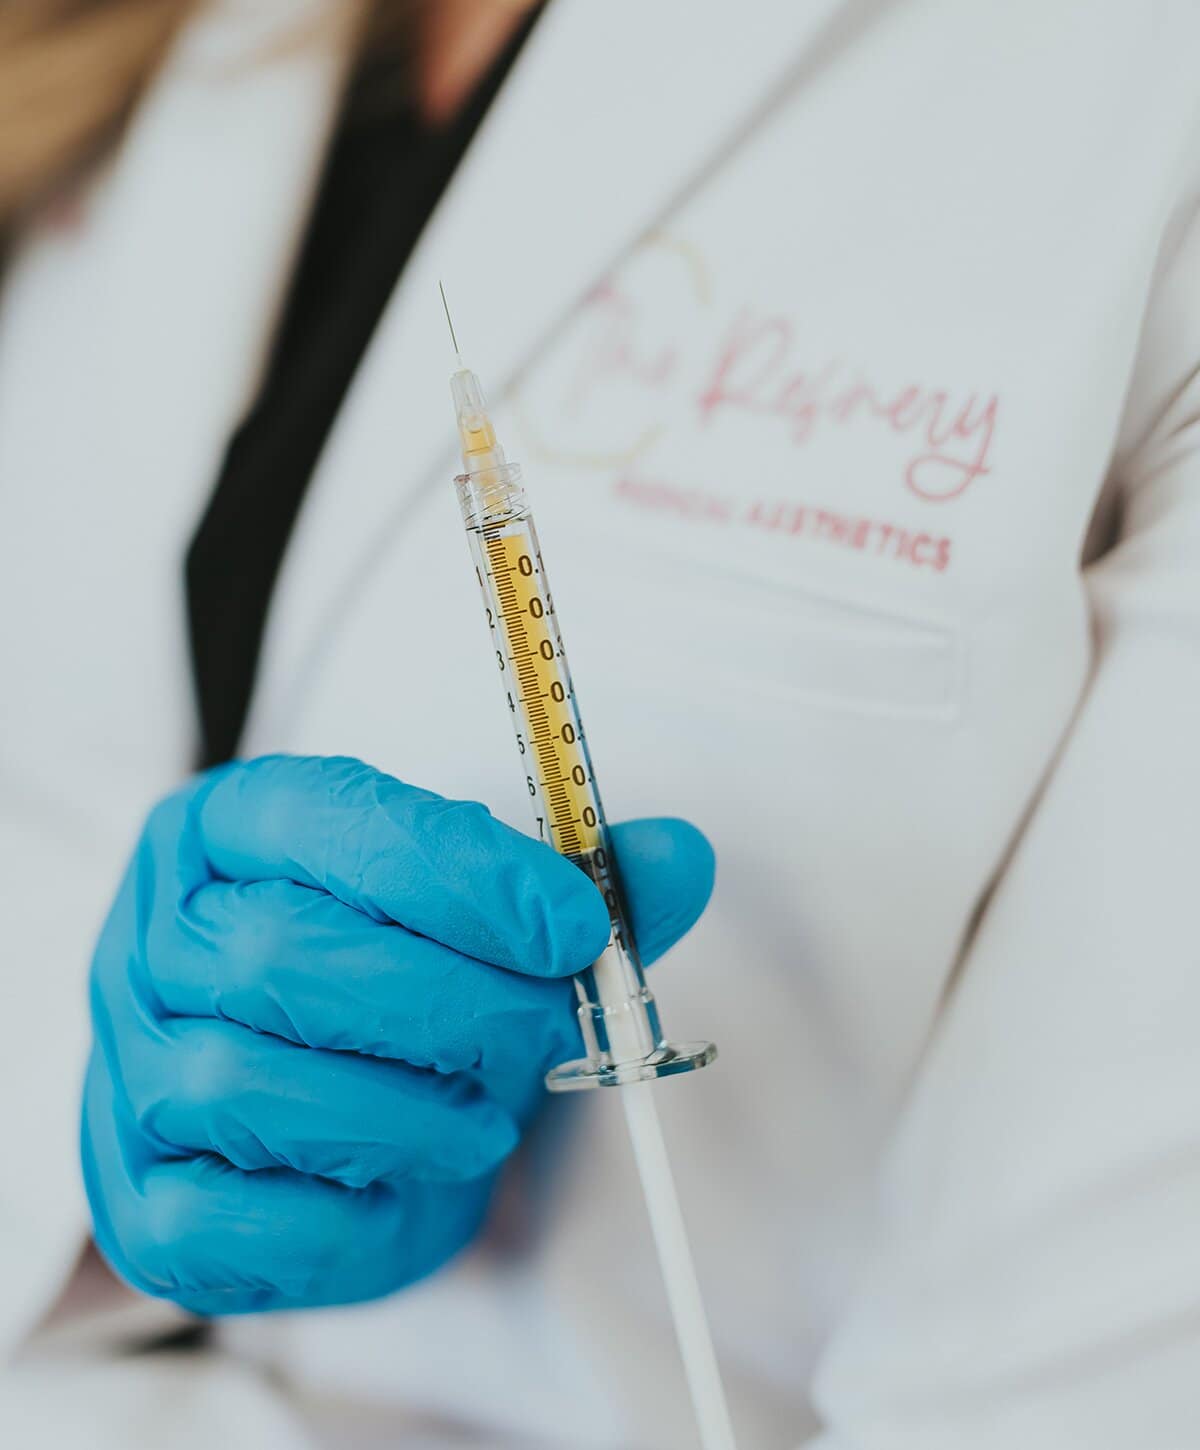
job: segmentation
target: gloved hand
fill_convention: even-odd
[[[269,757],[200,776],[154,809],[98,944],[91,987],[95,1042],[83,1095],[82,1158],[97,1244],[114,1269],[136,1287],[205,1315],[351,1302],[385,1295],[433,1270],[471,1238],[483,1219],[495,1175],[539,1099],[545,1068],[580,1051],[570,976],[590,963],[606,945],[609,923],[599,894],[582,872],[550,849],[498,822],[479,804],[446,800],[347,759]],[[699,917],[712,887],[713,857],[704,837],[682,821],[646,819],[613,831],[637,940],[648,962],[672,945]]]

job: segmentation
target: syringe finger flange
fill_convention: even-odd
[[[577,1091],[602,1086],[618,1086],[679,1074],[708,1065],[717,1056],[715,1045],[705,1042],[669,1043],[662,1033],[654,996],[647,986],[636,952],[617,928],[601,958],[574,979],[579,1003],[577,1014],[586,1056],[551,1069],[544,1082],[551,1092]],[[611,889],[604,894],[619,921],[624,919],[624,906],[615,874],[607,878]]]
[[[692,1071],[709,1065],[718,1056],[715,1044],[704,1041],[665,1045],[646,1058],[620,1063],[607,1064],[592,1058],[583,1058],[561,1064],[546,1074],[545,1083],[550,1092],[562,1093],[609,1086],[624,1086]]]

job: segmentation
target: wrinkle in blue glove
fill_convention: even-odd
[[[570,977],[600,955],[610,929],[602,900],[583,873],[545,846],[505,826],[478,804],[446,800],[347,759],[269,757],[200,776],[153,810],[97,946],[90,985],[95,1043],[83,1096],[82,1159],[97,1243],[116,1271],[137,1287],[206,1315],[346,1302],[381,1296],[429,1273],[470,1240],[484,1218],[495,1177],[537,1104],[545,1068],[580,1051]],[[699,917],[711,889],[714,862],[706,840],[684,821],[652,820],[619,825],[612,834],[637,939],[648,962],[666,950]]]

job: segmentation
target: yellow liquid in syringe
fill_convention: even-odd
[[[526,777],[531,796],[541,795],[546,816],[538,816],[539,833],[561,853],[577,858],[600,846],[600,813],[587,753],[536,539],[530,533],[494,533],[485,526],[482,532],[487,568],[500,609],[501,669],[510,669],[528,729],[528,742],[519,730],[518,743],[531,757],[532,772]]]

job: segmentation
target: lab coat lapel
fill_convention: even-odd
[[[71,202],[30,222],[5,278],[0,346],[0,493],[9,505],[33,492],[58,494],[71,517],[56,548],[70,584],[60,595],[64,614],[85,610],[88,637],[118,647],[99,698],[93,676],[77,670],[55,688],[88,717],[91,758],[104,758],[105,771],[90,773],[76,761],[80,801],[104,799],[95,816],[116,819],[119,801],[151,799],[192,762],[196,739],[195,708],[189,683],[181,569],[183,552],[259,371],[338,93],[345,49],[337,31],[303,31],[328,0],[222,0],[205,8],[180,37],[104,171]],[[65,766],[54,752],[54,730],[30,739],[24,769],[36,777],[43,747],[60,789]],[[55,714],[69,720],[72,706],[64,702]]]
[[[50,219],[29,239],[32,251],[73,250],[72,271],[88,280],[88,308],[43,307],[42,313],[60,333],[54,344],[65,358],[85,358],[79,398],[67,400],[74,414],[106,420],[102,429],[78,428],[80,473],[94,476],[98,466],[116,495],[108,505],[133,517],[171,508],[194,520],[259,372],[336,101],[344,62],[334,30],[319,43],[302,44],[297,25],[325,8],[325,0],[303,6],[276,0],[227,0],[206,10],[186,29],[147,96],[115,157],[65,224]],[[99,433],[104,458],[89,455]]]
[[[750,0],[707,7],[700,22],[691,4],[617,0],[554,0],[536,27],[415,251],[381,322],[313,480],[277,589],[252,716],[258,740],[283,728],[371,563],[381,557],[414,492],[454,472],[453,429],[446,384],[451,359],[436,283],[445,278],[464,350],[496,396],[509,389],[597,279],[705,174],[731,156],[814,50],[838,44],[838,27],[879,6],[847,0]]]
[[[119,333],[128,392],[142,400],[143,413],[176,421],[176,447],[189,433],[208,442],[208,469],[218,462],[231,426],[249,400],[263,362],[337,99],[345,59],[330,29],[330,42],[304,42],[304,24],[332,23],[325,0],[223,0],[191,27],[132,137],[114,199],[125,215],[113,235],[138,238],[135,247],[125,247],[116,283],[128,305],[128,323]]]

